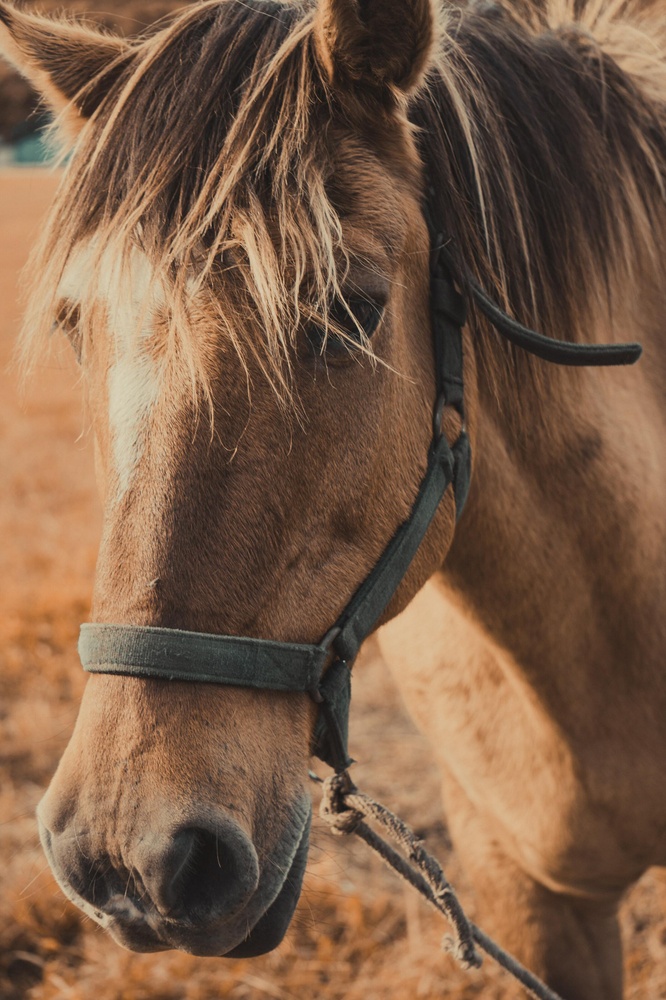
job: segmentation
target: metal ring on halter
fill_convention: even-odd
[[[433,425],[434,443],[437,443],[441,438],[443,434],[443,418],[447,403],[446,395],[443,390],[437,398],[433,418]],[[461,419],[461,423],[460,434],[464,433],[467,429],[465,415],[463,407],[451,404],[458,413]]]
[[[446,404],[446,396],[444,392],[440,392],[436,402],[433,418],[433,433],[435,443],[439,441],[443,434],[443,417]]]

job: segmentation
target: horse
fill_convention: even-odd
[[[620,1000],[623,964],[617,912],[624,891],[651,866],[666,864],[666,502],[666,202],[666,19],[656,3],[610,0],[475,2],[463,9],[417,0],[204,0],[129,41],[74,20],[33,15],[0,0],[0,46],[57,115],[54,127],[69,160],[47,225],[32,260],[22,357],[41,356],[55,328],[69,338],[78,359],[94,436],[103,521],[91,622],[308,644],[319,643],[409,514],[426,467],[435,394],[427,207],[454,258],[516,318],[573,345],[636,337],[646,353],[635,369],[553,368],[499,339],[480,310],[471,308],[462,334],[465,406],[443,406],[440,431],[450,443],[460,438],[463,416],[473,461],[466,508],[458,520],[450,488],[375,631],[374,641],[441,768],[444,805],[453,840],[471,880],[485,927],[567,1000]],[[308,694],[101,672],[88,679],[73,735],[37,811],[43,847],[63,892],[127,949],[235,957],[261,954],[279,945],[295,909],[307,857],[311,808],[307,776],[318,709]]]

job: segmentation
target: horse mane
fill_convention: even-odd
[[[137,244],[147,254],[163,299],[171,343],[186,358],[197,383],[206,384],[207,360],[204,339],[191,323],[192,302],[222,277],[229,292],[222,309],[208,296],[216,327],[225,329],[241,355],[250,349],[279,393],[290,392],[290,359],[304,307],[325,318],[334,295],[339,295],[347,264],[339,208],[332,202],[326,134],[337,100],[316,57],[311,2],[211,0],[190,7],[135,43],[135,53],[84,130],[30,269],[34,276],[25,343],[51,329],[59,285],[80,244],[92,241],[94,260],[88,278],[92,290],[102,282],[109,293],[119,295],[123,273]],[[631,278],[642,246],[656,256],[655,208],[666,192],[666,17],[649,8],[642,13],[632,0],[547,0],[537,9],[528,0],[516,0],[511,9],[480,2],[462,11],[441,10],[441,46],[426,87],[409,106],[437,217],[459,255],[511,312],[547,333],[578,340],[618,277]],[[80,303],[82,329],[93,326]],[[117,276],[116,293],[109,291],[110,274]]]
[[[481,1],[468,7],[449,25],[429,88],[415,103],[411,116],[420,129],[420,149],[439,224],[461,260],[520,321],[561,339],[576,341],[613,337],[614,292],[624,300],[648,254],[655,261],[663,250],[663,226],[666,191],[666,17],[650,5],[617,0],[516,0],[506,7]],[[515,363],[533,367],[530,359],[491,336],[484,345],[491,354],[482,361],[492,384],[507,366],[495,364],[497,348]],[[600,329],[599,316],[609,325]]]

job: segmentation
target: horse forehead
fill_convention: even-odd
[[[122,498],[132,484],[147,444],[151,415],[162,391],[165,376],[164,365],[154,351],[154,328],[165,303],[165,296],[155,279],[154,270],[148,256],[138,248],[133,248],[124,260],[118,260],[109,249],[100,251],[94,239],[75,248],[59,285],[59,296],[74,304],[86,301],[102,306],[105,313],[106,335],[109,339],[109,365],[106,373],[110,450],[116,482],[116,499]]]
[[[92,300],[105,305],[109,329],[119,349],[129,350],[139,341],[141,332],[146,332],[156,312],[165,302],[164,290],[156,280],[154,269],[147,254],[137,247],[120,256],[110,248],[99,250],[95,237],[74,248],[64,271],[58,289],[58,296],[74,304]]]
[[[145,351],[118,357],[109,370],[107,387],[109,424],[113,461],[117,479],[116,499],[122,498],[132,484],[147,444],[151,415],[161,395],[164,382],[163,368]]]

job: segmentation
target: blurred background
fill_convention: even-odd
[[[47,121],[36,96],[29,86],[3,59],[0,63],[0,165],[43,163],[49,159],[49,150],[41,138],[41,129]],[[109,29],[125,35],[139,32],[143,28],[186,4],[172,0],[117,0],[111,3],[100,0],[71,0],[67,2],[56,0],[22,0],[22,8],[52,13],[65,10],[76,13]]]
[[[67,347],[50,355],[22,388],[11,361],[21,316],[20,274],[58,182],[39,132],[45,119],[29,86],[0,61],[0,514],[0,1000],[213,1000],[217,998],[295,1000],[431,1000],[435,998],[501,1000],[519,997],[516,988],[487,960],[481,973],[463,974],[439,948],[444,927],[439,918],[401,886],[360,843],[335,839],[316,821],[302,900],[287,939],[274,954],[253,960],[198,959],[175,953],[136,955],[124,951],[66,901],[50,875],[38,841],[33,811],[69,738],[85,678],[75,654],[79,623],[87,619],[99,528],[92,459],[75,364]],[[351,744],[357,782],[410,822],[440,859],[472,918],[475,914],[474,897],[449,842],[436,773],[426,746],[404,713],[382,662],[370,652],[356,670]],[[623,908],[628,999],[666,999],[666,874],[655,870],[636,887]],[[182,4],[164,0],[77,0],[71,3],[43,0],[30,6],[50,12],[65,7],[129,35]]]

